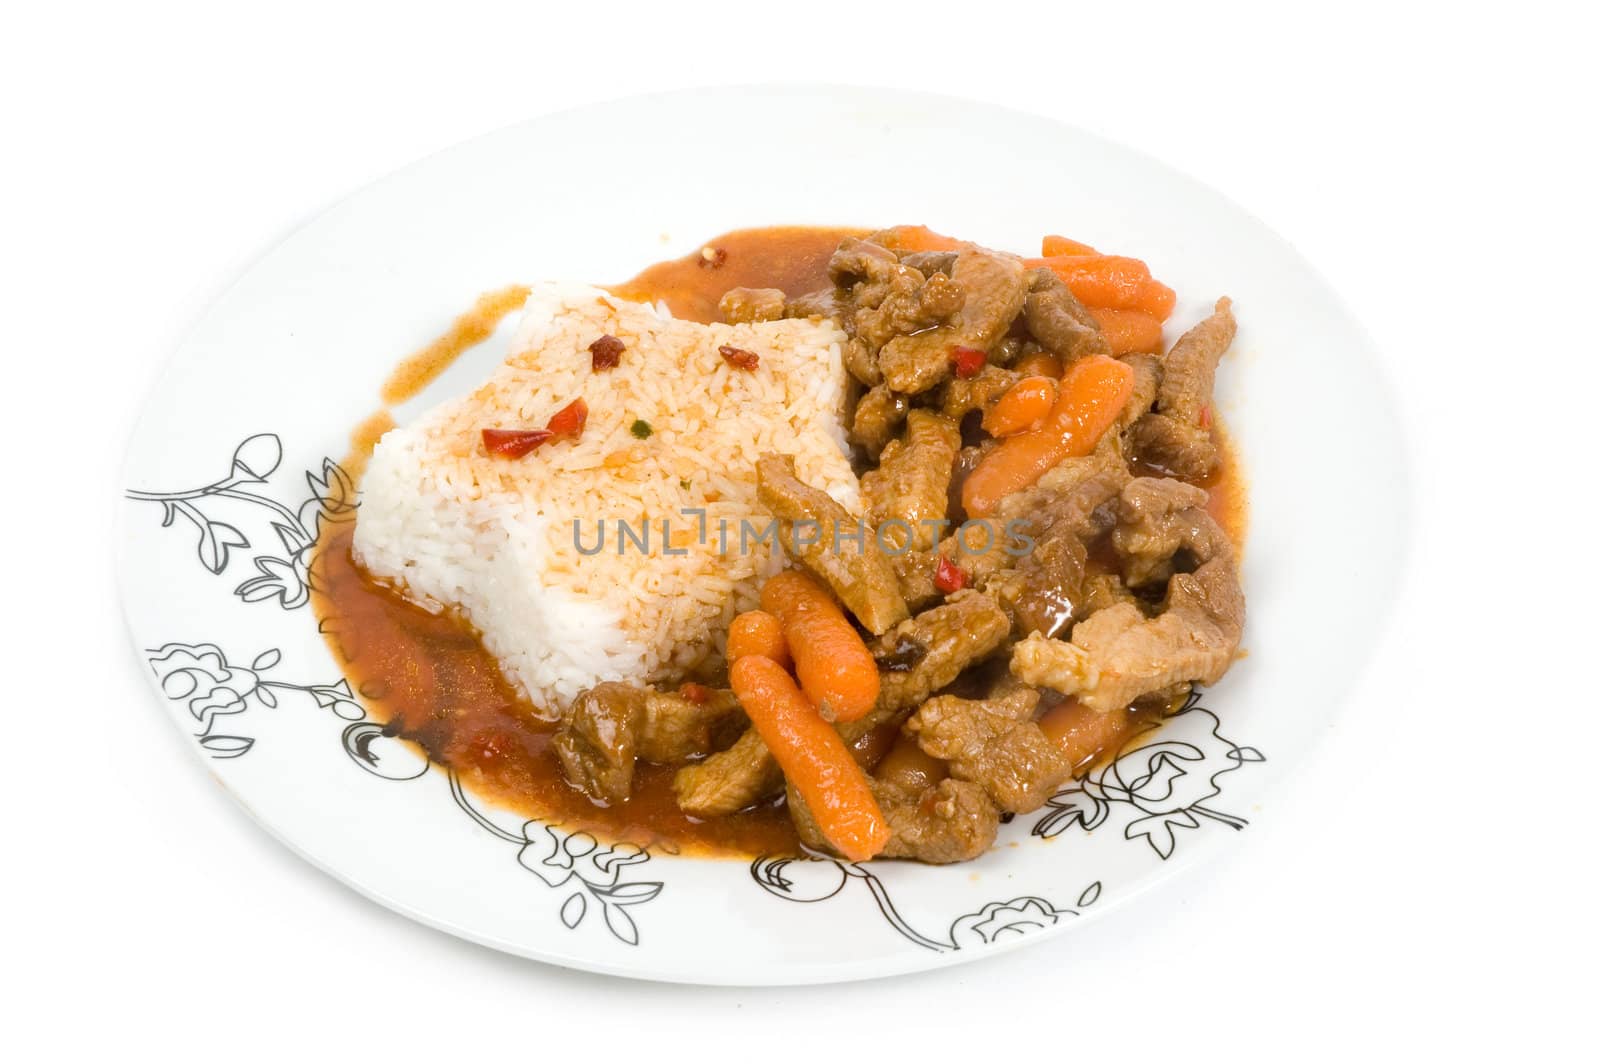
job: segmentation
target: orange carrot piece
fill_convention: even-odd
[[[749,610],[735,617],[729,628],[726,655],[729,662],[751,655],[761,655],[787,668],[792,662],[780,621],[771,614],[758,610]]]
[[[1092,246],[1058,235],[1047,235],[1042,239],[1041,255],[1046,258],[1064,255],[1094,255],[1099,254]]]
[[[1023,356],[1012,366],[1013,370],[1023,377],[1032,376],[1044,376],[1059,380],[1063,371],[1061,360],[1048,352],[1041,350]]]
[[[1176,295],[1174,290],[1158,281],[1152,280],[1145,285],[1141,294],[1141,310],[1154,316],[1164,322],[1171,314],[1176,304]]]
[[[936,232],[923,225],[903,225],[884,230],[880,236],[885,247],[901,253],[936,251],[957,251],[971,245],[966,242]]]
[[[874,770],[877,779],[915,791],[922,791],[936,785],[949,775],[946,763],[925,753],[914,739],[904,734],[897,734],[896,740]]]
[[[962,486],[962,501],[968,516],[987,517],[1005,496],[1029,486],[1065,458],[1089,455],[1126,404],[1133,389],[1133,370],[1126,364],[1104,356],[1092,356],[1075,362],[1060,383],[1057,401],[1039,427],[1004,439],[977,464]]]
[[[1114,354],[1119,355],[1136,352],[1147,353],[1159,353],[1162,339],[1162,323],[1160,319],[1144,312],[1090,307],[1089,311],[1096,319]]]
[[[1003,437],[1014,435],[1031,427],[1050,412],[1054,405],[1057,393],[1057,380],[1046,376],[1022,377],[1003,393],[995,403],[982,416],[982,428],[992,436]]]
[[[1046,711],[1039,719],[1038,724],[1048,738],[1059,745],[1076,769],[1081,769],[1126,740],[1132,724],[1132,715],[1125,709],[1109,712],[1100,712],[1084,706],[1076,698],[1071,698]]]
[[[834,849],[851,861],[866,861],[881,851],[889,839],[890,830],[865,776],[834,727],[825,721],[782,667],[766,657],[752,655],[735,660],[730,670],[731,686],[746,714],[783,772],[808,807],[819,830]]]
[[[871,711],[879,695],[880,681],[876,663],[863,640],[827,591],[800,571],[786,570],[768,580],[761,591],[761,608],[779,619],[801,686],[826,720],[855,721]]]
[[[1062,280],[1077,299],[1086,305],[1119,309],[1145,309],[1145,287],[1152,279],[1147,266],[1140,260],[1123,256],[1100,255],[1096,256],[1058,256],[1049,258],[1024,260],[1028,267],[1047,266]]]

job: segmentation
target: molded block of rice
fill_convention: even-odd
[[[582,690],[602,680],[669,682],[720,649],[733,614],[756,604],[759,580],[777,565],[772,540],[755,541],[770,520],[756,505],[754,462],[764,451],[793,454],[800,476],[859,514],[858,486],[846,456],[841,418],[846,382],[839,351],[845,337],[830,320],[701,326],[586,286],[549,283],[533,286],[507,359],[482,386],[383,436],[362,480],[354,549],[359,564],[429,610],[457,609],[478,629],[508,678],[545,714],[553,717]],[[481,442],[484,428],[532,429],[580,395],[590,411],[582,438],[550,441],[519,459],[490,455]],[[595,372],[589,344],[608,333],[627,345],[616,368]],[[723,344],[757,353],[755,370],[732,367],[718,350]]]

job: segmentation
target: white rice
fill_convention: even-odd
[[[354,550],[362,566],[429,610],[458,609],[478,629],[507,676],[544,713],[554,716],[584,689],[603,680],[672,681],[722,646],[728,621],[755,603],[759,579],[779,563],[767,544],[739,550],[740,519],[762,528],[768,520],[755,503],[755,460],[766,451],[793,454],[799,475],[859,514],[858,486],[846,456],[841,420],[846,380],[839,349],[845,338],[832,322],[790,320],[739,326],[694,324],[588,286],[544,282],[533,287],[506,361],[475,392],[442,405],[382,437],[362,481]],[[552,441],[520,459],[487,455],[480,436],[484,428],[536,428],[579,395],[590,410],[581,439]],[[615,370],[594,373],[589,345],[605,333],[627,345]],[[620,556],[614,522],[649,525],[649,552],[642,554],[630,540]],[[761,360],[754,372],[730,367],[717,350],[724,343],[755,352]],[[708,543],[697,543],[698,520],[683,509],[705,508]],[[662,520],[671,522],[676,556],[662,552]],[[630,431],[638,419],[654,431],[643,441]],[[719,551],[717,530],[726,521],[727,553]],[[606,539],[599,554],[593,551],[603,519]]]

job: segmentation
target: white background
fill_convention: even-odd
[[[1590,1055],[1595,974],[1597,619],[1593,604],[1596,383],[1595,37],[1571,6],[1227,5],[834,5],[798,5],[479,5],[207,4],[41,5],[0,15],[0,306],[5,307],[4,520],[8,597],[0,898],[0,1036],[14,1060],[91,1050],[191,1058],[544,1058],[686,1052],[709,1060],[870,1050],[1114,1060],[1452,1055],[1561,1059]],[[535,114],[662,87],[808,79],[931,89],[1046,113],[1154,154],[1244,203],[1298,246],[1365,321],[1388,363],[1407,423],[1419,510],[1409,584],[1370,588],[1374,605],[1398,599],[1388,638],[1344,715],[1271,805],[1222,857],[1102,922],[1007,956],[928,975],[831,988],[737,991],[646,985],[557,970],[495,954],[406,922],[303,866],[221,793],[146,691],[115,603],[107,538],[120,453],[142,395],[186,324],[255,257],[328,204],[416,157]],[[1304,505],[1360,507],[1362,499],[1325,499],[1308,483]]]

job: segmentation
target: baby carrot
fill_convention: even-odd
[[[792,662],[779,619],[771,614],[758,610],[749,610],[735,617],[729,628],[727,644],[727,659],[731,662],[750,655],[761,655],[786,667]]]
[[[1126,709],[1109,712],[1101,712],[1086,707],[1074,697],[1046,711],[1037,721],[1046,736],[1060,746],[1076,769],[1084,768],[1096,758],[1126,740],[1133,721]]]
[[[768,579],[761,592],[761,607],[779,620],[802,688],[825,719],[844,722],[856,720],[867,714],[877,701],[880,683],[876,662],[859,634],[827,592],[807,575],[795,570],[786,570]]]
[[[1145,309],[1146,285],[1152,281],[1148,267],[1140,260],[1123,256],[1097,255],[1070,255],[1024,260],[1029,268],[1046,266],[1064,282],[1075,297],[1087,306],[1123,309]]]
[[[1148,353],[1159,353],[1161,345],[1162,320],[1142,311],[1118,310],[1090,306],[1089,311],[1094,316],[1114,355],[1120,355],[1137,352]]]
[[[1164,322],[1171,314],[1176,302],[1176,294],[1171,288],[1158,281],[1152,280],[1146,283],[1141,294],[1141,309],[1145,312],[1153,315]]]
[[[1042,240],[1041,255],[1047,258],[1064,255],[1094,255],[1098,254],[1095,249],[1086,244],[1058,235],[1047,235]]]
[[[1046,376],[1029,376],[1016,381],[982,416],[982,428],[992,436],[1003,437],[1014,435],[1031,427],[1052,410],[1057,392],[1056,380]]]
[[[808,807],[819,830],[834,849],[851,861],[865,861],[882,851],[891,833],[863,772],[835,729],[823,719],[783,668],[766,657],[755,655],[739,658],[730,668],[730,681],[736,697],[786,777]]]
[[[969,517],[988,516],[1005,496],[1029,486],[1065,458],[1088,455],[1115,420],[1131,396],[1134,380],[1132,367],[1106,356],[1091,356],[1074,363],[1060,383],[1058,400],[1038,427],[1003,440],[979,462],[962,486],[962,502]]]
[[[1034,376],[1042,376],[1059,379],[1062,374],[1062,364],[1060,359],[1046,351],[1041,350],[1022,356],[1011,368],[1023,377]]]

